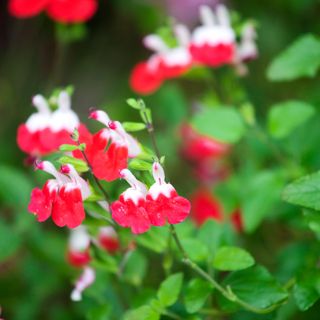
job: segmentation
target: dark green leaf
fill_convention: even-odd
[[[166,306],[170,306],[174,304],[177,300],[181,289],[183,277],[183,273],[178,273],[168,277],[167,279],[162,282],[158,291],[157,296],[161,305]]]
[[[243,249],[236,247],[226,246],[218,249],[218,250],[214,257],[213,265],[216,269],[224,271],[233,271],[238,270],[245,269],[253,265],[255,261],[251,254]]]
[[[304,311],[310,308],[319,298],[319,294],[314,286],[314,282],[313,284],[311,279],[310,278],[308,282],[302,282],[298,283],[294,286],[293,293],[296,303],[300,310]]]
[[[271,135],[276,138],[283,138],[287,136],[295,129],[301,125],[309,119],[315,112],[314,107],[304,102],[298,101],[287,101],[272,106],[270,111],[268,115],[268,129]]]
[[[220,141],[228,143],[236,143],[241,139],[245,132],[245,126],[242,118],[238,111],[230,107],[222,106],[223,107],[212,109],[206,109],[200,112],[194,116],[192,120],[192,124],[196,130],[200,133],[214,138]]]
[[[186,308],[187,312],[192,313],[194,313],[201,309],[205,303],[207,298],[212,290],[212,289],[211,285],[207,282],[201,279],[193,279],[188,284],[184,298]]]
[[[311,77],[315,76],[320,65],[320,42],[318,38],[313,35],[309,34],[310,35],[305,35],[297,40],[278,56],[273,60],[267,71],[267,75],[269,80],[276,81],[288,81],[296,79],[300,77],[306,76]]]

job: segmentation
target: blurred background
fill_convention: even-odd
[[[198,21],[197,7],[204,3],[214,6],[219,0],[101,0],[95,16],[82,28],[76,30],[56,24],[43,14],[30,19],[16,19],[8,14],[7,1],[1,1],[0,6],[0,183],[0,302],[6,319],[18,320],[29,319],[101,319],[91,309],[93,301],[86,300],[80,304],[71,303],[69,297],[72,275],[72,270],[67,266],[63,254],[67,237],[65,231],[58,231],[49,224],[39,225],[26,211],[30,190],[43,181],[44,176],[34,175],[31,168],[24,165],[25,156],[16,146],[16,129],[33,111],[30,98],[38,92],[48,96],[56,87],[74,85],[73,108],[86,123],[88,108],[93,107],[105,108],[113,118],[132,121],[138,120],[137,115],[125,105],[125,99],[136,95],[129,88],[128,79],[132,67],[139,61],[148,57],[149,53],[142,46],[142,37],[167,23],[169,16],[193,27]],[[223,2],[244,18],[252,18],[257,22],[260,57],[251,63],[249,76],[240,80],[257,112],[258,118],[264,115],[271,104],[281,100],[292,98],[307,100],[317,106],[320,102],[319,78],[315,81],[304,79],[289,84],[279,83],[275,91],[275,85],[267,81],[266,68],[274,56],[300,35],[309,32],[317,34],[320,30],[320,2],[316,0],[271,0],[267,1],[241,0]],[[179,161],[176,150],[177,139],[170,138],[177,130],[177,126],[188,114],[188,110],[201,96],[201,86],[187,79],[169,81],[155,94],[146,98],[147,105],[152,109],[156,125],[162,133],[158,134],[162,151],[169,157],[172,166]],[[306,162],[315,168],[319,165],[319,156],[307,155]],[[80,40],[69,43],[65,39],[73,32],[86,35]],[[174,171],[173,180],[181,180],[181,173]],[[298,314],[296,319],[319,319],[315,317],[300,318]],[[320,138],[318,133],[313,139]]]

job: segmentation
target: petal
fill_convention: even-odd
[[[175,224],[183,222],[186,219],[189,214],[191,209],[191,205],[189,201],[185,198],[180,196],[173,197],[175,198],[170,199],[169,203],[171,211],[169,215],[168,213],[167,219],[170,224]]]
[[[133,91],[137,92],[137,93],[145,95],[150,94],[157,90],[162,84],[163,80],[159,73],[150,70],[146,62],[141,62],[136,65],[132,71],[130,78],[130,85]]]
[[[49,0],[10,0],[8,6],[9,13],[14,16],[18,18],[26,18],[34,16],[38,14],[43,10],[44,10],[49,2]]]
[[[28,211],[36,215],[39,222],[42,222],[46,220],[50,217],[52,209],[52,202],[48,195],[43,192],[44,191],[38,188],[36,188],[32,190],[30,202],[28,206]]]
[[[74,228],[80,225],[85,218],[85,213],[80,189],[75,187],[69,188],[68,184],[67,184],[61,188],[54,204],[52,215],[52,218],[55,224],[60,227],[66,226],[70,228]]]
[[[69,263],[70,264],[75,267],[82,267],[86,265],[90,262],[91,258],[90,254],[89,249],[86,250],[82,252],[70,251],[67,252],[67,259]]]
[[[98,5],[97,1],[95,0],[52,0],[49,4],[47,11],[49,16],[54,20],[63,23],[79,23],[84,22],[90,19],[95,13],[97,9]]]

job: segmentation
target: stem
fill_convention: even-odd
[[[165,315],[173,319],[179,320],[183,320],[184,319],[174,313],[170,311],[166,310],[164,310],[161,312],[164,316]]]

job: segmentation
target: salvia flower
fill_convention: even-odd
[[[183,74],[190,69],[192,62],[192,57],[188,49],[190,37],[189,32],[184,25],[177,25],[174,30],[178,43],[177,47],[172,48],[167,45],[160,36],[153,34],[146,36],[143,41],[145,47],[153,51],[154,53],[146,62],[142,62],[136,65],[132,72],[130,80],[130,84],[133,90],[141,94],[149,94],[158,89],[165,80],[181,76]]]
[[[66,226],[69,228],[74,228],[80,225],[85,218],[85,213],[83,203],[83,201],[90,196],[90,190],[87,182],[80,177],[72,165],[69,164],[62,166],[62,172],[57,171],[53,165],[47,160],[37,164],[38,169],[42,170],[54,176],[54,179],[51,179],[46,182],[42,189],[37,188],[33,189],[30,202],[28,208],[29,212],[33,213],[37,218],[39,222],[46,221],[50,216],[55,224],[60,227]]]
[[[71,300],[74,301],[81,301],[82,299],[82,295],[83,291],[87,288],[94,282],[96,277],[95,272],[92,268],[87,266],[83,269],[83,273],[81,274],[79,278],[76,282],[74,290],[71,293]]]
[[[153,175],[155,182],[150,188],[147,194],[146,199],[146,207],[150,220],[151,224],[155,226],[161,226],[165,225],[167,221],[171,224],[177,224],[183,222],[187,217],[190,212],[191,206],[189,201],[185,198],[178,195],[174,187],[169,183],[165,183],[165,176],[164,171],[162,167],[159,162],[154,162],[153,167]]]
[[[120,245],[119,238],[116,232],[113,227],[109,226],[105,227],[103,227],[99,228],[98,237],[98,242],[99,246],[108,252],[108,253],[113,254],[117,252],[120,248]]]
[[[83,135],[79,130],[80,134],[79,141],[86,144],[85,153],[95,176],[99,179],[108,181],[112,181],[118,178],[121,170],[127,168],[128,157],[135,157],[142,151],[137,141],[130,135],[126,132],[120,122],[116,121],[111,121],[107,114],[103,111],[99,110],[91,112],[90,117],[104,124],[106,127],[93,135],[85,133]],[[78,150],[72,153],[77,158],[83,159],[83,154]]]
[[[33,114],[27,119],[26,123],[20,125],[17,134],[17,143],[21,150],[32,156],[43,156],[58,150],[59,146],[62,144],[72,143],[70,135],[76,128],[82,131],[86,131],[85,126],[81,124],[77,115],[71,108],[71,102],[69,94],[65,91],[61,91],[57,99],[57,111],[52,112],[46,99],[41,95],[34,96],[32,101],[37,110],[37,112]]]
[[[127,227],[131,229],[133,233],[137,234],[145,232],[149,229],[151,224],[150,221],[149,216],[146,210],[146,200],[147,188],[142,182],[138,181],[128,169],[121,170],[121,177],[129,183],[130,187],[120,195],[119,199],[111,204],[112,217],[117,223],[123,227]]]
[[[98,0],[9,0],[8,7],[10,14],[15,17],[20,18],[29,18],[37,15],[43,12],[47,13],[49,17],[58,22],[63,23],[79,23],[84,22],[90,19],[95,13],[97,9],[98,5]]]
[[[190,51],[194,60],[201,64],[216,67],[226,64],[232,63],[234,59],[235,49],[235,44],[236,36],[231,26],[228,11],[222,4],[217,6],[215,13],[208,6],[204,5],[200,7],[200,17],[202,25],[193,30],[190,47]]]
[[[88,264],[91,260],[89,249],[90,245],[90,236],[85,226],[80,225],[76,228],[70,230],[69,242],[68,244],[67,259],[70,264],[75,267],[82,267]]]

